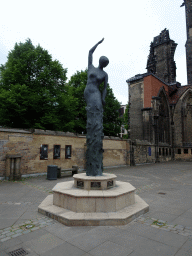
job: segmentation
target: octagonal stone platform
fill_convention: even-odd
[[[135,195],[135,188],[129,183],[125,182],[115,181],[117,175],[109,174],[101,176],[87,176],[84,174],[76,174],[74,177],[74,181],[62,182],[57,184],[53,189],[53,195],[48,196],[38,207],[38,212],[55,219],[64,224],[69,226],[90,225],[96,226],[97,225],[122,225],[128,223],[140,215],[146,213],[149,209],[149,205],[143,200],[139,196]],[[100,186],[96,186],[96,189],[91,188],[91,182],[100,182]],[[82,188],[78,188],[77,181],[79,180],[85,184]],[[110,185],[113,184],[113,186],[107,186],[107,181],[110,181]],[[85,189],[86,187],[90,189]]]
[[[73,184],[73,181],[58,183],[53,189],[53,205],[54,205],[76,212],[115,212],[135,203],[135,195],[134,193],[135,189],[130,183],[122,182],[117,181],[115,187],[111,189],[107,190],[87,190],[75,188]]]

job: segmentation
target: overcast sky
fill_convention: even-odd
[[[176,49],[175,58],[177,69],[177,80],[183,85],[187,85],[185,45],[186,39],[185,7],[179,8],[184,0],[139,0],[135,1],[127,0],[53,0],[35,0],[31,1],[23,0],[7,0],[1,2],[0,25],[0,64],[4,64],[7,60],[8,52],[13,49],[16,42],[24,42],[27,38],[31,39],[34,46],[39,44],[50,53],[53,58],[59,60],[63,67],[68,69],[67,77],[69,78],[78,70],[84,70],[87,66],[89,49],[104,37],[104,42],[98,46],[93,56],[93,65],[98,66],[99,57],[103,55],[108,57],[110,62],[105,70],[108,74],[109,78],[109,83],[113,90],[115,96],[122,104],[126,104],[128,100],[128,87],[126,81],[129,78],[137,74],[146,72],[146,65],[150,47],[150,42],[165,28],[169,29],[170,38],[175,41],[178,45]]]

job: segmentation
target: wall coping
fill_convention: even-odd
[[[33,132],[29,131],[20,129],[12,128],[0,128],[0,132],[4,132],[15,133],[23,133],[30,134]]]
[[[31,134],[38,135],[44,135],[57,136],[74,137],[78,138],[82,138],[86,139],[86,134],[77,134],[69,132],[55,131],[49,130],[35,129],[31,129],[25,130],[14,128],[0,128],[0,132],[15,133]],[[121,137],[108,136],[104,136],[104,140],[114,140],[123,141],[127,141],[127,139],[119,138]]]

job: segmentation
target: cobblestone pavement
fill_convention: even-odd
[[[171,225],[166,222],[167,221],[159,220],[154,218],[146,217],[148,216],[144,217],[143,215],[134,220],[134,222],[140,223],[146,225],[150,225],[152,227],[160,229],[158,230],[163,230],[165,231],[174,233],[185,236],[191,236],[192,238],[192,226],[190,227],[188,227],[180,225],[174,224],[176,225]]]
[[[3,242],[7,241],[8,240],[19,236],[24,235],[39,229],[42,228],[46,227],[54,223],[54,220],[51,219],[47,217],[42,217],[31,220],[26,221],[21,225],[13,225],[10,227],[0,230],[0,241]]]
[[[161,256],[165,255],[182,256],[192,256],[192,163],[169,162],[166,163],[142,165],[131,167],[108,168],[104,171],[117,174],[117,180],[129,182],[136,187],[136,193],[149,204],[149,212],[141,216],[125,226],[83,227],[68,227],[61,224],[54,220],[42,215],[37,212],[38,205],[43,201],[46,196],[52,193],[52,188],[59,182],[64,182],[73,179],[68,176],[64,178],[52,181],[46,179],[46,176],[25,178],[18,182],[0,181],[0,256],[6,256],[10,253],[21,248],[27,252],[29,256],[44,255],[64,255],[103,256],[112,255],[116,256],[120,255],[141,256]]]
[[[3,242],[16,237],[27,234],[34,231],[51,225],[55,223],[55,221],[47,217],[42,217],[31,220],[26,221],[21,225],[13,225],[10,227],[0,230],[0,241]],[[132,221],[135,222],[140,223],[146,225],[166,231],[175,233],[180,235],[187,236],[191,236],[192,238],[192,227],[185,227],[181,225],[170,225],[165,221],[152,218],[143,215]]]

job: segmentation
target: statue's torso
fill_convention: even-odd
[[[104,71],[94,67],[95,66],[91,65],[88,70],[88,74],[87,85],[84,92],[84,96],[87,104],[87,107],[94,111],[98,111],[98,110],[102,111],[103,109],[102,103],[100,90],[99,89],[99,85],[104,81],[105,77],[105,73]]]
[[[105,77],[105,73],[104,71],[99,69],[100,68],[95,68],[92,64],[91,66],[88,70],[88,77],[87,84],[92,84],[98,86],[104,81]]]

